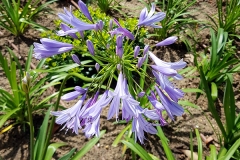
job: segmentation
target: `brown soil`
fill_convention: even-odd
[[[175,155],[176,159],[186,159],[186,156],[180,151],[183,149],[189,149],[190,145],[190,133],[192,129],[199,128],[199,131],[206,136],[212,136],[216,142],[217,141],[216,136],[206,117],[206,115],[216,129],[214,130],[218,130],[216,123],[210,114],[207,110],[207,100],[205,96],[201,96],[197,101],[195,93],[186,93],[183,100],[187,100],[199,106],[199,109],[189,107],[185,107],[186,111],[183,117],[178,117],[173,123],[168,120],[169,125],[162,128],[169,141],[170,147]],[[101,130],[105,129],[106,133],[94,147],[82,158],[88,160],[94,159],[108,160],[119,159],[131,159],[130,154],[122,155],[122,144],[120,144],[116,147],[112,147],[113,141],[125,126],[126,125],[112,124],[116,120],[106,121],[107,109],[105,109],[101,117]],[[20,126],[16,126],[4,134],[0,135],[0,156],[5,160],[29,159],[28,155],[29,133],[22,130]],[[38,41],[40,37],[38,32],[30,28],[22,38],[20,42],[13,36],[0,28],[0,49],[3,54],[7,54],[5,47],[7,46],[14,50],[17,54],[18,44],[20,44],[20,52],[19,58],[23,59],[27,56],[28,48],[34,42]],[[69,146],[58,149],[54,155],[54,159],[57,159],[71,150],[71,148],[76,148],[79,150],[89,140],[81,133],[77,135],[70,132],[65,133],[65,130],[55,133],[52,139],[52,142],[65,142]],[[154,51],[160,58],[166,61],[176,61],[182,58],[187,62],[189,66],[193,65],[193,60],[190,55],[179,43],[170,47],[158,48],[160,49]],[[143,146],[148,152],[162,159],[166,159],[164,152],[157,136],[151,135],[146,135],[147,140]],[[192,7],[193,15],[196,19],[206,20],[206,16],[201,13],[212,14],[217,11],[215,5],[210,2],[198,1],[194,7]],[[137,0],[124,0],[121,5],[125,6],[124,11],[126,13],[134,13],[134,15],[138,15],[143,5]],[[194,74],[177,83],[178,88],[197,88],[199,83],[199,75]],[[37,21],[48,28],[54,28],[53,20],[58,17],[55,15],[48,15],[47,17],[43,17]],[[65,1],[52,4],[49,6],[56,12],[62,12],[62,7],[70,5],[70,2]],[[240,108],[239,79],[239,75],[236,75],[234,85],[235,89],[237,106]],[[209,39],[208,30],[204,30],[200,33],[202,41],[205,45],[208,45]],[[9,85],[4,77],[3,72],[0,68],[0,79],[1,87],[7,89]],[[38,125],[42,123],[42,117],[34,117],[35,121]],[[194,151],[197,152],[196,137],[194,140]],[[204,144],[204,154],[208,155],[208,149]],[[65,105],[70,107],[74,102]]]

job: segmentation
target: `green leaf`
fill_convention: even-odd
[[[217,154],[216,147],[214,145],[210,145],[210,160],[217,160]]]
[[[117,146],[125,132],[130,128],[131,128],[131,123],[123,129],[119,134],[114,141],[112,145],[113,147],[117,147]]]
[[[196,137],[197,137],[198,149],[198,160],[202,160],[203,158],[202,159],[203,153],[202,146],[202,142],[198,129],[195,129]]]
[[[60,158],[58,159],[61,160],[69,160],[73,154],[75,152],[76,148],[72,148],[74,149],[70,149],[72,150]]]
[[[226,126],[227,134],[231,134],[235,123],[235,117],[236,119],[235,110],[235,101],[234,94],[231,81],[230,82],[229,76],[226,81],[226,85],[224,94],[223,103],[224,111],[226,119]]]
[[[157,134],[161,140],[163,149],[164,149],[164,151],[168,160],[175,160],[175,159],[171,150],[168,143],[168,140],[165,136],[163,132],[161,127],[159,126],[157,126],[157,130],[158,132]]]
[[[137,143],[132,139],[130,138],[126,139],[129,141],[122,140],[121,142],[126,145],[128,146],[126,147],[128,147],[137,154],[144,160],[153,160],[149,154]]]
[[[183,92],[188,93],[199,93],[204,94],[206,93],[202,90],[197,88],[185,88],[187,89],[182,89]]]
[[[16,113],[17,111],[21,109],[22,108],[17,108],[13,110],[12,110],[1,116],[0,123],[0,129],[8,119],[9,118],[10,118],[12,114]]]
[[[239,148],[240,144],[240,139],[238,139],[231,147],[228,151],[225,156],[219,159],[220,160],[227,160],[231,159],[236,150]]]
[[[44,157],[45,156],[43,152],[45,151],[43,149],[45,144],[47,132],[48,126],[48,122],[50,114],[51,106],[48,111],[47,111],[45,115],[44,120],[41,126],[37,137],[36,140],[34,148],[34,154],[35,160],[42,160]]]
[[[45,155],[44,160],[51,160],[54,153],[57,149],[58,148],[62,146],[66,145],[66,143],[54,143],[52,144],[51,144],[48,146],[46,156]]]
[[[179,100],[178,103],[179,105],[188,106],[198,109],[200,109],[200,107],[186,100]]]
[[[29,49],[27,60],[25,66],[25,71],[29,71],[31,63],[33,52],[33,46],[31,45]]]
[[[107,130],[104,130],[100,132],[100,136],[99,137],[95,137],[92,139],[86,144],[85,145],[82,149],[81,147],[81,150],[76,153],[71,159],[72,160],[78,160],[82,158],[93,146],[97,143],[104,134],[106,131]]]

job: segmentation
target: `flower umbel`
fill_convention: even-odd
[[[124,26],[132,25],[135,26],[135,30],[123,28],[116,19],[110,20],[109,27],[104,26],[106,21],[102,20],[96,20],[91,15],[86,5],[80,0],[78,4],[81,11],[81,17],[86,18],[81,20],[74,16],[70,7],[69,11],[64,7],[64,13],[59,13],[59,18],[66,23],[60,26],[62,30],[56,32],[60,36],[66,36],[73,41],[74,46],[81,49],[82,57],[90,59],[79,59],[74,53],[75,49],[71,52],[73,61],[78,64],[73,66],[83,67],[90,67],[89,71],[95,68],[97,72],[89,78],[76,73],[70,75],[76,75],[85,80],[84,85],[89,88],[85,88],[78,86],[74,87],[74,90],[62,96],[61,100],[70,101],[80,97],[76,104],[69,108],[61,111],[54,111],[50,113],[57,117],[56,124],[64,125],[63,128],[71,129],[74,133],[78,134],[79,128],[84,132],[86,137],[90,137],[94,135],[100,136],[100,123],[102,111],[109,105],[107,116],[107,120],[115,117],[117,122],[121,120],[127,123],[132,123],[132,132],[135,136],[135,140],[143,143],[147,133],[154,134],[158,133],[155,126],[160,124],[162,126],[167,124],[162,114],[167,113],[170,118],[174,121],[174,116],[181,116],[185,110],[177,103],[184,95],[180,89],[176,88],[169,78],[172,77],[176,80],[180,80],[183,78],[177,71],[183,68],[187,65],[183,60],[176,62],[166,62],[161,60],[151,52],[151,48],[149,44],[143,44],[143,40],[138,42],[141,30],[140,26],[150,26],[156,28],[161,28],[155,24],[165,18],[165,13],[161,12],[155,13],[155,4],[153,4],[149,13],[145,7],[141,12],[138,23],[133,21],[136,24],[125,24]],[[48,57],[72,50],[73,44],[64,43],[45,38],[40,40],[42,44],[34,43],[34,56],[39,59]],[[174,43],[178,38],[174,36],[166,39],[156,44],[156,46],[165,46]],[[77,46],[76,39],[82,37],[81,41],[85,42],[83,33],[88,30],[84,36],[88,39],[83,46]],[[154,64],[147,64],[149,56]],[[148,73],[150,70],[153,74],[153,77]],[[113,21],[117,24],[113,27]],[[106,31],[107,27],[111,31]],[[141,49],[140,46],[146,46]],[[90,95],[94,96],[88,97]]]

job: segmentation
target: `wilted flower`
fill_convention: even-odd
[[[155,25],[155,23],[160,21],[164,19],[166,15],[164,12],[158,12],[155,14],[154,15],[155,9],[155,5],[153,2],[152,5],[151,9],[149,13],[148,12],[146,7],[141,11],[138,24],[136,25],[141,26],[150,26],[156,28],[161,28],[161,26]]]
[[[43,38],[39,41],[43,44],[37,43],[33,43],[34,45],[34,52],[33,56],[37,59],[41,59],[53,56],[54,55],[59,54],[72,50],[73,46],[72,44],[64,43],[53,40],[47,38]]]

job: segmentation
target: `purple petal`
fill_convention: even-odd
[[[178,38],[175,36],[171,36],[173,37],[170,37],[156,44],[156,46],[164,46],[169,45],[175,43],[175,42]]]

